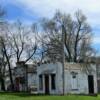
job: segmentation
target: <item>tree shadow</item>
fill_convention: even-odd
[[[50,95],[37,94],[33,94],[26,92],[0,92],[0,96],[7,95],[12,96],[25,97],[34,97],[32,96],[37,97],[50,96]]]
[[[94,97],[98,97],[98,95],[97,94],[93,95],[92,94],[90,95],[79,94],[75,95],[74,94],[60,95],[52,95],[38,94],[33,94],[26,92],[0,92],[0,96],[8,95],[11,96],[24,97],[34,97],[32,96],[37,97],[42,97],[46,96],[44,97],[51,96],[85,96]]]

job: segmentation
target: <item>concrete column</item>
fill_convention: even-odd
[[[45,75],[42,75],[43,79],[43,93],[45,93]]]

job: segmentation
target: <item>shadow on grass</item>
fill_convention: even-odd
[[[42,94],[43,95],[39,94],[32,94],[25,92],[0,92],[0,96],[8,95],[11,96],[26,97],[34,97],[32,96],[37,97],[43,97],[46,96],[44,97],[51,96],[63,96],[63,95],[44,95]],[[68,95],[64,95],[64,96],[74,96],[78,97],[79,96],[84,96],[95,97],[99,96],[97,94],[95,95],[89,95],[79,94],[75,95],[69,94]]]
[[[25,97],[34,97],[32,96],[37,97],[50,96],[50,95],[37,94],[33,94],[24,92],[0,92],[0,96],[2,96],[7,95],[12,96]],[[60,96],[60,95],[59,94],[59,96]]]

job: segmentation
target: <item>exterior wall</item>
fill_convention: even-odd
[[[38,93],[43,93],[41,94],[45,93],[45,84],[44,75],[47,74],[49,75],[49,88],[50,94],[62,94],[62,89],[63,91],[62,84],[62,67],[61,63],[51,63],[49,64],[44,64],[40,66],[38,66],[37,70],[37,74],[38,78],[37,76],[38,84]],[[56,78],[55,83],[56,81],[56,89],[54,90],[51,89],[51,79],[50,74],[56,74]],[[39,90],[39,75],[43,74],[41,75],[43,75],[43,90]]]
[[[82,68],[82,65],[80,68],[78,63],[78,65],[72,64],[71,63],[69,68],[66,69],[68,70],[65,70],[65,93],[80,94],[89,94],[88,79],[88,75],[93,75],[93,80],[94,78],[93,82],[94,80],[94,94],[98,93],[97,92],[97,79],[96,70],[96,66],[94,65],[87,65],[86,69],[84,64]],[[71,76],[72,78],[71,72],[76,72],[77,74],[77,81],[78,89],[77,90],[73,90],[72,88],[72,84],[73,84],[71,81]],[[67,66],[68,68],[68,65]]]
[[[37,87],[37,74],[35,73],[28,73],[28,86],[29,88],[33,87]]]
[[[79,70],[72,70],[68,71],[70,70],[66,70],[65,73],[65,93],[78,94],[88,94],[88,82],[87,75],[83,73]],[[73,84],[71,80],[72,74],[71,76],[71,71],[78,72],[77,73],[77,86],[78,88],[76,90],[72,89],[72,84]]]

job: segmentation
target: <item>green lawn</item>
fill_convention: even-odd
[[[96,97],[97,96],[84,96],[74,95],[60,96],[41,96],[31,95],[24,93],[0,93],[0,100],[100,100],[100,95]]]

